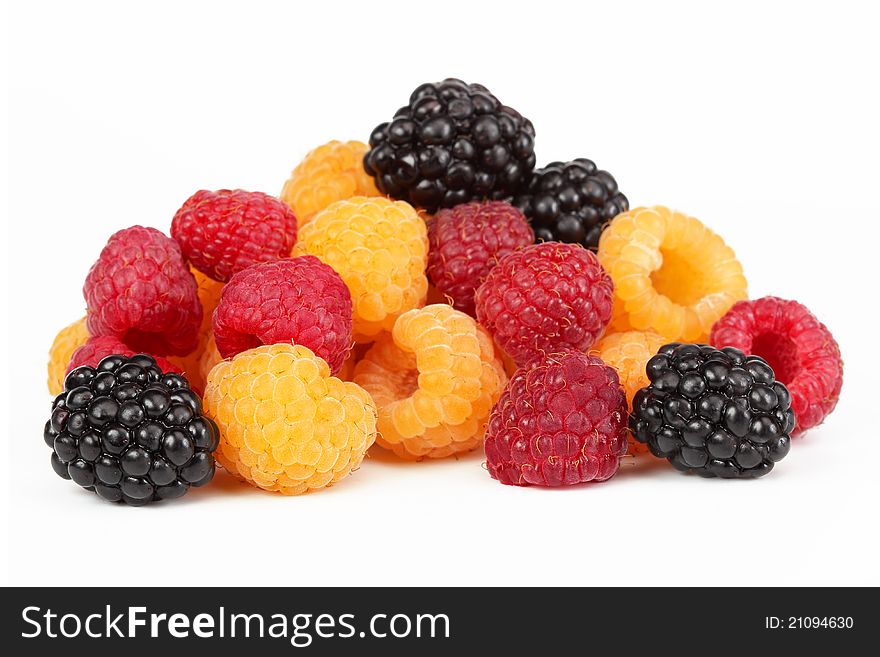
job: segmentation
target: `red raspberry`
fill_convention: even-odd
[[[135,226],[113,234],[88,274],[83,289],[88,309],[87,327],[91,336],[111,335],[135,351],[158,355],[186,355],[196,347],[202,314],[196,281],[187,266],[176,242],[155,229]]]
[[[586,351],[602,334],[611,317],[614,285],[594,254],[579,245],[548,242],[529,246],[505,257],[492,269],[475,294],[477,319],[493,336],[497,344],[521,366],[530,360],[545,354],[569,350]]]
[[[213,330],[217,348],[225,359],[246,350],[264,344],[292,343],[307,347],[329,364],[332,374],[338,372],[349,353],[352,342],[352,300],[347,286],[333,269],[313,256],[299,257],[256,264],[234,275],[224,288],[213,318]]]
[[[180,245],[184,256],[199,270],[214,279],[223,282],[228,281],[233,274],[255,263],[274,260],[288,256],[296,241],[297,233],[297,220],[290,208],[280,200],[262,193],[239,190],[224,190],[214,191],[200,190],[189,198],[177,212],[172,220],[171,235]]]
[[[843,367],[839,346],[830,332],[805,306],[796,301],[769,296],[756,300],[738,302],[712,327],[710,342],[717,347],[732,346],[744,352],[764,358],[773,369],[777,380],[783,383],[790,393],[797,424],[791,435],[796,435],[820,424],[835,409],[842,385]]]
[[[119,355],[127,357],[134,356],[136,352],[113,336],[100,336],[90,338],[81,346],[74,351],[67,367],[67,373],[79,366],[86,365],[94,367],[105,357],[111,355]],[[162,357],[153,356],[159,368],[164,372],[181,373],[180,369]]]
[[[432,282],[439,292],[452,298],[454,308],[475,316],[474,296],[475,290],[498,260],[520,248],[534,243],[534,234],[521,211],[504,201],[488,201],[462,204],[449,209],[441,209],[428,223],[429,250],[427,272]]]
[[[551,355],[516,371],[494,408],[488,423],[485,445],[489,474],[503,484],[555,486],[607,480],[617,472],[620,458],[627,452],[627,413],[626,398],[615,370],[596,357],[574,351]]]

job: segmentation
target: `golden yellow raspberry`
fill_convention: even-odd
[[[59,395],[62,391],[67,369],[74,351],[85,343],[90,338],[86,325],[86,318],[84,317],[79,320],[65,327],[57,334],[49,351],[48,372],[48,388],[51,395]]]
[[[210,372],[204,399],[205,412],[220,427],[221,439],[215,457],[224,468],[259,488],[289,495],[301,494],[331,485],[356,470],[376,436],[376,408],[369,394],[357,385],[331,376],[327,363],[304,346],[279,343],[250,349],[217,364]]]
[[[314,219],[301,229],[293,255],[314,255],[334,269],[349,287],[353,304],[353,338],[359,342],[369,342],[384,330],[390,331],[396,318],[405,312],[424,305],[428,284],[425,272],[427,261],[428,241],[425,223],[408,203],[384,198],[356,197],[334,203],[316,215]]]
[[[669,341],[654,332],[646,331],[627,331],[606,335],[590,349],[590,353],[597,355],[608,365],[614,368],[618,373],[621,384],[625,391],[629,407],[631,410],[632,399],[636,392],[650,383],[645,370],[648,360],[657,354],[658,350]]]
[[[211,331],[213,313],[219,302],[224,284],[209,277],[190,265],[190,270],[194,276],[198,287],[198,295],[203,311],[202,321],[199,331],[199,338],[196,348],[184,357],[170,356],[167,359],[179,368],[193,387],[199,390],[204,390],[207,373],[211,369],[203,370],[201,362],[209,342]]]
[[[607,334],[590,349],[590,353],[597,355],[608,365],[616,370],[626,395],[628,409],[631,413],[633,397],[638,390],[650,384],[646,371],[646,364],[668,340],[651,331],[629,331]],[[628,441],[628,453],[633,454],[648,452],[648,445],[637,441],[629,434]]]
[[[376,187],[372,177],[367,174],[363,166],[363,157],[370,147],[358,141],[341,142],[333,140],[309,152],[303,160],[293,171],[290,178],[285,182],[280,198],[294,211],[300,228],[308,223],[316,213],[322,210],[332,203],[356,196],[379,196],[380,193]]]
[[[633,330],[629,323],[628,318],[625,312],[623,301],[615,294],[613,301],[612,308],[612,317],[606,329],[606,334],[624,332]]]
[[[223,360],[216,346],[212,331],[209,331],[204,348],[199,358],[198,367],[199,376],[206,382],[210,371],[219,363]]]
[[[733,251],[720,237],[694,218],[661,206],[636,208],[617,216],[603,232],[599,243],[598,258],[614,280],[616,305],[611,325],[616,329],[652,330],[666,338],[668,342],[680,340],[693,342],[707,339],[712,326],[736,301],[747,298],[747,283],[740,264]]]
[[[507,380],[501,360],[488,333],[469,316],[445,304],[435,304],[407,312],[398,318],[391,334],[381,336],[356,366],[354,380],[371,394],[379,410],[377,443],[403,458],[414,459],[425,457],[439,458],[473,449],[481,444],[488,417]]]

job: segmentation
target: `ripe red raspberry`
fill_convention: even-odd
[[[333,269],[312,255],[256,264],[234,275],[224,288],[213,318],[213,330],[217,348],[224,358],[230,358],[245,350],[265,344],[292,343],[307,347],[329,364],[332,374],[338,372],[348,355],[352,342],[352,300],[347,286]]]
[[[135,226],[113,234],[88,274],[83,289],[88,309],[87,327],[91,336],[115,336],[135,351],[158,355],[185,355],[196,347],[202,314],[196,281],[187,266],[176,242],[155,229]]]
[[[574,351],[549,356],[515,372],[491,414],[486,432],[485,447],[489,474],[503,484],[555,486],[607,480],[617,472],[620,458],[627,452],[627,413],[626,398],[615,370],[596,357]]]
[[[613,285],[610,277],[599,263],[595,255],[580,245],[549,242],[526,247],[503,258],[489,273],[475,294],[477,319],[493,336],[497,344],[521,366],[541,355],[569,350],[586,351],[602,334],[612,315]]]
[[[777,380],[787,387],[792,399],[791,405],[795,412],[796,425],[792,435],[796,435],[820,424],[835,409],[842,385],[843,367],[839,346],[830,332],[805,306],[796,301],[769,296],[756,300],[738,302],[712,327],[710,342],[717,347],[732,346],[746,353],[762,357],[773,369]]]
[[[95,368],[103,358],[110,355],[120,355],[126,357],[131,357],[137,353],[128,346],[112,336],[90,337],[85,343],[74,351],[66,370],[67,374],[78,366],[86,365]],[[180,369],[165,359],[160,357],[153,356],[159,368],[164,372],[181,373]]]
[[[239,190],[224,190],[214,191],[200,190],[189,198],[177,212],[172,220],[171,235],[180,245],[184,256],[199,270],[214,279],[223,282],[228,281],[233,274],[255,263],[274,260],[288,256],[296,241],[297,233],[297,220],[290,208],[280,200],[262,193]]]
[[[534,243],[534,234],[521,211],[504,201],[487,201],[462,204],[449,209],[441,209],[428,223],[429,250],[427,271],[431,281],[439,292],[452,298],[454,308],[475,316],[474,292],[493,266],[502,258],[520,248]]]

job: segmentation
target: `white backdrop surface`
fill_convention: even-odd
[[[9,8],[8,94],[7,345],[3,409],[8,425],[4,478],[9,582],[17,584],[554,585],[677,584],[880,584],[877,556],[877,261],[880,161],[877,13],[869,3],[678,3],[449,2],[368,2],[16,3]],[[698,217],[724,237],[743,262],[752,298],[772,294],[803,301],[832,329],[842,348],[847,372],[839,408],[824,425],[801,438],[769,477],[755,481],[718,481],[680,475],[663,461],[627,459],[610,482],[561,490],[503,487],[487,476],[481,452],[450,460],[405,465],[375,448],[356,475],[325,491],[294,499],[266,494],[219,474],[213,484],[176,502],[137,509],[105,504],[53,474],[41,433],[51,402],[45,387],[45,355],[57,330],[84,314],[81,281],[111,232],[137,223],[168,230],[175,209],[198,188],[238,187],[275,193],[306,151],[330,139],[367,139],[373,127],[393,114],[418,84],[449,76],[482,83],[536,124],[538,163],[587,156],[613,173],[633,205],[666,204]]]

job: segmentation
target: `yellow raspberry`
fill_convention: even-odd
[[[369,394],[356,384],[331,376],[327,363],[304,346],[279,343],[250,349],[217,364],[209,374],[204,400],[205,413],[217,423],[221,433],[220,443],[215,455],[218,462],[231,473],[262,489],[289,495],[300,494],[332,485],[357,469],[376,436],[376,408]]]
[[[616,294],[613,300],[611,320],[606,328],[606,333],[613,333],[626,332],[632,330],[625,312],[623,302]]]
[[[49,351],[48,372],[48,388],[51,395],[59,395],[62,391],[67,369],[74,351],[85,343],[90,338],[86,325],[86,317],[83,318],[65,327],[57,334]]]
[[[190,270],[194,276],[198,287],[198,296],[202,306],[203,314],[199,334],[199,338],[196,348],[184,357],[170,356],[167,359],[179,368],[187,378],[192,386],[199,390],[204,390],[208,369],[203,371],[201,364],[202,359],[208,345],[211,334],[212,319],[213,313],[219,302],[224,284],[211,278],[190,265]]]
[[[372,178],[363,168],[363,157],[370,147],[358,141],[341,142],[334,140],[311,151],[293,171],[290,178],[285,182],[280,198],[294,211],[300,228],[308,223],[316,213],[322,210],[332,203],[356,196],[380,196]]]
[[[293,255],[313,254],[338,272],[349,288],[353,303],[353,338],[359,342],[369,342],[383,330],[390,331],[396,318],[407,311],[424,305],[428,284],[425,272],[427,261],[428,241],[425,223],[408,203],[384,198],[356,197],[334,203],[322,211],[300,231]]]
[[[469,316],[445,304],[436,304],[407,312],[398,318],[391,334],[384,334],[369,350],[355,368],[354,380],[371,394],[379,410],[377,443],[403,458],[416,459],[424,457],[439,458],[474,449],[481,444],[490,412],[507,381],[502,362],[488,333]]]
[[[604,362],[617,370],[621,384],[624,388],[628,403],[631,409],[632,399],[636,392],[650,383],[645,370],[648,360],[657,354],[658,350],[669,341],[654,332],[646,331],[626,331],[628,332],[612,333],[605,336],[591,348],[590,353],[598,355]]]
[[[223,360],[216,345],[212,331],[209,331],[204,348],[199,358],[198,367],[199,377],[206,382],[210,371],[219,363]]]
[[[590,354],[598,355],[605,363],[616,370],[626,395],[628,408],[631,412],[633,397],[638,390],[650,384],[646,371],[646,364],[668,340],[657,334],[649,331],[626,331],[607,334],[590,349]],[[630,435],[629,440],[629,450],[630,454],[648,452],[647,445],[636,441]]]
[[[733,251],[720,237],[694,218],[661,206],[636,208],[617,216],[603,232],[599,243],[598,258],[614,281],[616,303],[611,325],[616,329],[652,330],[666,338],[668,342],[680,340],[691,342],[706,340],[713,324],[737,301],[747,298],[747,283],[740,264]]]

